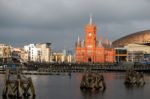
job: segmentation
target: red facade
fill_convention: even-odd
[[[100,63],[109,62],[111,63],[115,61],[115,52],[113,48],[111,47],[111,43],[109,43],[107,39],[105,42],[106,43],[103,43],[102,38],[102,36],[99,41],[97,40],[96,35],[96,25],[92,23],[92,19],[90,17],[90,21],[89,24],[86,25],[85,30],[85,39],[82,41],[81,42],[78,36],[78,41],[76,43],[76,49],[75,47],[76,55],[76,62],[82,62],[89,63],[87,62]]]

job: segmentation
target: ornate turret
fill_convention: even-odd
[[[82,40],[81,45],[81,47],[84,47],[85,42],[86,41]]]
[[[110,43],[110,47],[112,47],[112,40],[110,40],[109,45]]]
[[[107,38],[106,37],[105,44],[108,45],[109,45],[109,42]]]
[[[103,41],[103,37],[101,35],[100,38],[99,45],[97,46],[102,47],[103,46],[102,41]]]
[[[76,47],[81,47],[81,43],[79,35],[78,34],[77,44],[76,42]]]

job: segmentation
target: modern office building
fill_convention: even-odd
[[[150,46],[149,45],[137,44],[129,44],[126,46],[124,47],[129,51],[127,53],[129,54],[127,55],[128,57],[127,56],[128,61],[134,62],[138,62],[149,61],[150,59]]]
[[[128,56],[127,52],[127,48],[117,47],[119,48],[115,48],[115,58],[116,62],[123,62],[127,61],[127,54]]]

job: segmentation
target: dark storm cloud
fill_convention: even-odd
[[[150,29],[150,14],[148,10],[150,9],[150,0],[0,0],[0,42],[4,43],[8,43],[17,46],[22,46],[26,44],[38,42],[52,42],[55,49],[63,49],[61,48],[73,49],[76,38],[77,40],[77,35],[81,35],[83,39],[84,33],[84,26],[88,23],[89,19],[89,14],[92,13],[94,22],[97,26],[97,34],[98,36],[102,35],[106,38],[107,37],[110,39],[114,40],[122,36],[138,31],[143,30]]]

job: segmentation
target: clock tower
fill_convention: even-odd
[[[90,16],[90,20],[89,24],[86,25],[85,30],[85,46],[87,53],[87,59],[90,63],[91,62],[95,60],[95,56],[94,58],[95,54],[94,51],[96,47],[96,25],[92,23],[92,16]]]
[[[86,25],[85,30],[85,47],[88,49],[94,49],[96,46],[96,24],[95,26],[92,22],[92,18],[90,15],[90,20],[89,24]]]
[[[115,51],[114,50],[109,43],[103,43],[102,39],[100,39],[99,43],[96,37],[96,25],[92,23],[92,16],[90,16],[90,20],[88,24],[86,25],[84,30],[85,36],[84,40],[82,41],[80,41],[80,39],[77,40],[76,45],[76,62],[82,62],[87,63],[91,62],[98,63],[110,62],[110,63],[114,62],[114,55]]]

